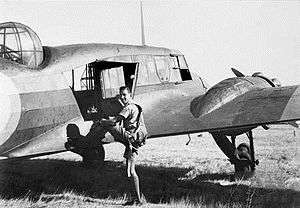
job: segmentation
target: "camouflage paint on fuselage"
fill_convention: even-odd
[[[180,52],[168,49],[144,46],[134,46],[111,44],[86,44],[82,45],[59,46],[55,48],[45,47],[46,57],[42,67],[36,70],[29,69],[22,65],[0,58],[0,98],[3,100],[0,113],[4,115],[0,122],[0,155],[12,157],[64,150],[64,143],[66,139],[66,124],[75,122],[79,127],[83,135],[87,134],[92,122],[84,122],[77,103],[72,91],[64,78],[63,73],[80,66],[84,66],[98,59],[107,59],[121,56],[150,55],[170,56],[170,54],[180,54]],[[135,101],[143,107],[145,115],[145,121],[151,137],[180,134],[204,131],[221,131],[235,129],[241,129],[245,127],[253,127],[266,123],[279,123],[283,121],[296,120],[300,119],[299,105],[300,101],[300,86],[274,88],[269,86],[259,77],[244,78],[233,78],[232,81],[224,80],[210,90],[220,87],[217,93],[211,93],[215,96],[209,96],[209,92],[205,95],[206,89],[200,79],[178,82],[164,82],[152,85],[137,86],[135,90]],[[227,96],[225,88],[237,87],[244,85],[251,87],[244,92],[244,88],[239,90],[233,89],[232,94]],[[205,99],[208,99],[207,105],[201,107],[202,103],[206,103]],[[205,114],[207,107],[213,110]],[[10,108],[6,111],[2,106]]]
[[[135,101],[143,106],[145,122],[147,126],[149,133],[151,137],[156,137],[166,135],[173,135],[181,133],[186,133],[192,130],[197,130],[193,129],[198,125],[195,125],[197,122],[193,116],[190,112],[190,104],[193,99],[200,94],[206,93],[201,83],[202,82],[190,81],[186,81],[181,83],[171,83],[159,85],[149,86],[145,86],[137,87],[136,90]],[[192,123],[196,123],[193,126]]]
[[[1,142],[0,151],[2,155],[7,155],[6,152],[10,152],[14,149],[27,143],[31,140],[55,127],[65,123],[70,120],[81,116],[79,109],[70,89],[66,84],[61,74],[60,73],[47,75],[40,71],[20,71],[14,74],[8,74],[6,70],[0,71],[0,72],[0,73],[12,82],[16,90],[12,92],[11,96],[17,97],[20,103],[18,106],[14,100],[10,99],[10,110],[16,112],[10,114],[11,121],[7,122],[6,126],[15,129],[8,135],[4,136],[7,132],[1,130]],[[18,112],[20,116],[15,116]],[[5,91],[5,89],[1,89],[1,91]],[[53,147],[49,147],[50,150]]]
[[[63,72],[68,71],[79,66],[83,66],[97,59],[106,59],[110,57],[137,55],[140,54],[145,55],[169,55],[172,53],[180,54],[180,52],[164,48],[141,46],[134,46],[110,44],[86,44],[84,45],[75,45],[56,47],[57,48],[44,47],[46,54],[45,60],[40,69],[34,70],[29,69],[23,66],[0,58],[0,72],[3,76],[8,77],[10,81],[14,85],[15,89],[12,95],[19,100],[19,104],[10,100],[10,107],[15,113],[10,114],[10,118],[14,121],[6,124],[12,129],[8,132],[4,130],[0,132],[0,155],[4,156],[13,157],[55,151],[64,149],[64,143],[66,140],[66,134],[65,130],[68,123],[76,123],[79,127],[84,135],[88,132],[91,122],[84,122],[75,98],[72,91],[64,79]],[[189,104],[194,96],[204,93],[203,86],[201,82],[186,81],[181,83],[163,83],[151,86],[141,86],[136,88],[135,96],[135,100],[141,104],[144,108],[146,122],[151,136],[157,136],[165,134],[175,134],[178,132],[187,131],[186,125],[177,126],[176,122],[180,121],[178,115],[186,115],[191,120],[192,116],[189,111]],[[162,128],[165,124],[166,128]]]

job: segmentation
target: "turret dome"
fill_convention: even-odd
[[[42,63],[43,59],[43,50],[41,42],[37,35],[32,29],[27,26],[20,23],[12,22],[8,22],[4,23],[0,23],[0,57],[14,61],[27,66],[31,68],[36,68]]]

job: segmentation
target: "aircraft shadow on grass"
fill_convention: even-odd
[[[109,198],[121,198],[134,185],[126,178],[125,167],[121,162],[106,161],[104,169],[88,169],[82,166],[80,162],[49,159],[36,159],[13,162],[0,162],[0,197],[8,200],[17,198],[28,197],[32,200],[38,200],[42,193],[55,197],[55,195],[70,191],[89,197],[102,199]],[[143,166],[137,166],[137,171],[140,177],[140,181],[142,192],[149,203],[167,203],[171,201],[178,201],[185,200],[191,204],[207,203],[208,204],[222,204],[233,205],[238,203],[244,205],[251,203],[251,206],[274,207],[285,207],[294,206],[296,198],[300,196],[300,192],[288,189],[272,189],[253,187],[241,184],[236,184],[225,186],[209,181],[218,180],[230,180],[231,174],[201,174],[190,180],[181,179],[191,170],[187,168],[175,168]]]

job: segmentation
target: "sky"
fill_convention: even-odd
[[[300,1],[201,1],[167,0],[161,1],[143,0],[146,45],[165,47],[180,50],[185,56],[191,71],[196,72],[211,85],[215,84],[224,79],[234,76],[229,68],[233,67],[250,76],[255,72],[262,72],[266,77],[279,79],[283,85],[289,85],[300,84]],[[140,18],[140,4],[138,0],[90,1],[28,1],[0,0],[0,22],[15,21],[27,25],[37,33],[41,40],[43,45],[52,46],[80,43],[115,43],[141,45]]]

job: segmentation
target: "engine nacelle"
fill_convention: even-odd
[[[226,79],[222,81],[210,88],[204,96],[200,96],[196,98],[191,102],[190,109],[191,113],[197,118],[204,115],[209,113],[217,109],[223,105],[231,101],[237,97],[251,90],[261,88],[269,87],[273,87],[268,81],[260,76],[251,77],[247,76],[248,77],[237,77]]]
[[[236,70],[234,72],[238,77],[226,79],[220,82],[209,89],[205,95],[197,97],[191,102],[190,109],[191,113],[197,118],[209,114],[247,92],[252,90],[280,86],[280,82],[275,79],[268,79],[260,73],[255,73],[251,76],[245,76]],[[251,126],[243,127],[210,132],[219,147],[235,166],[235,171],[240,172],[254,170],[256,165],[258,164],[258,160],[255,160],[253,138],[251,129],[258,127],[256,124]],[[244,134],[242,133],[247,133],[251,145],[241,144],[236,149],[235,142],[236,135]],[[227,136],[231,136],[232,143],[227,137]]]

